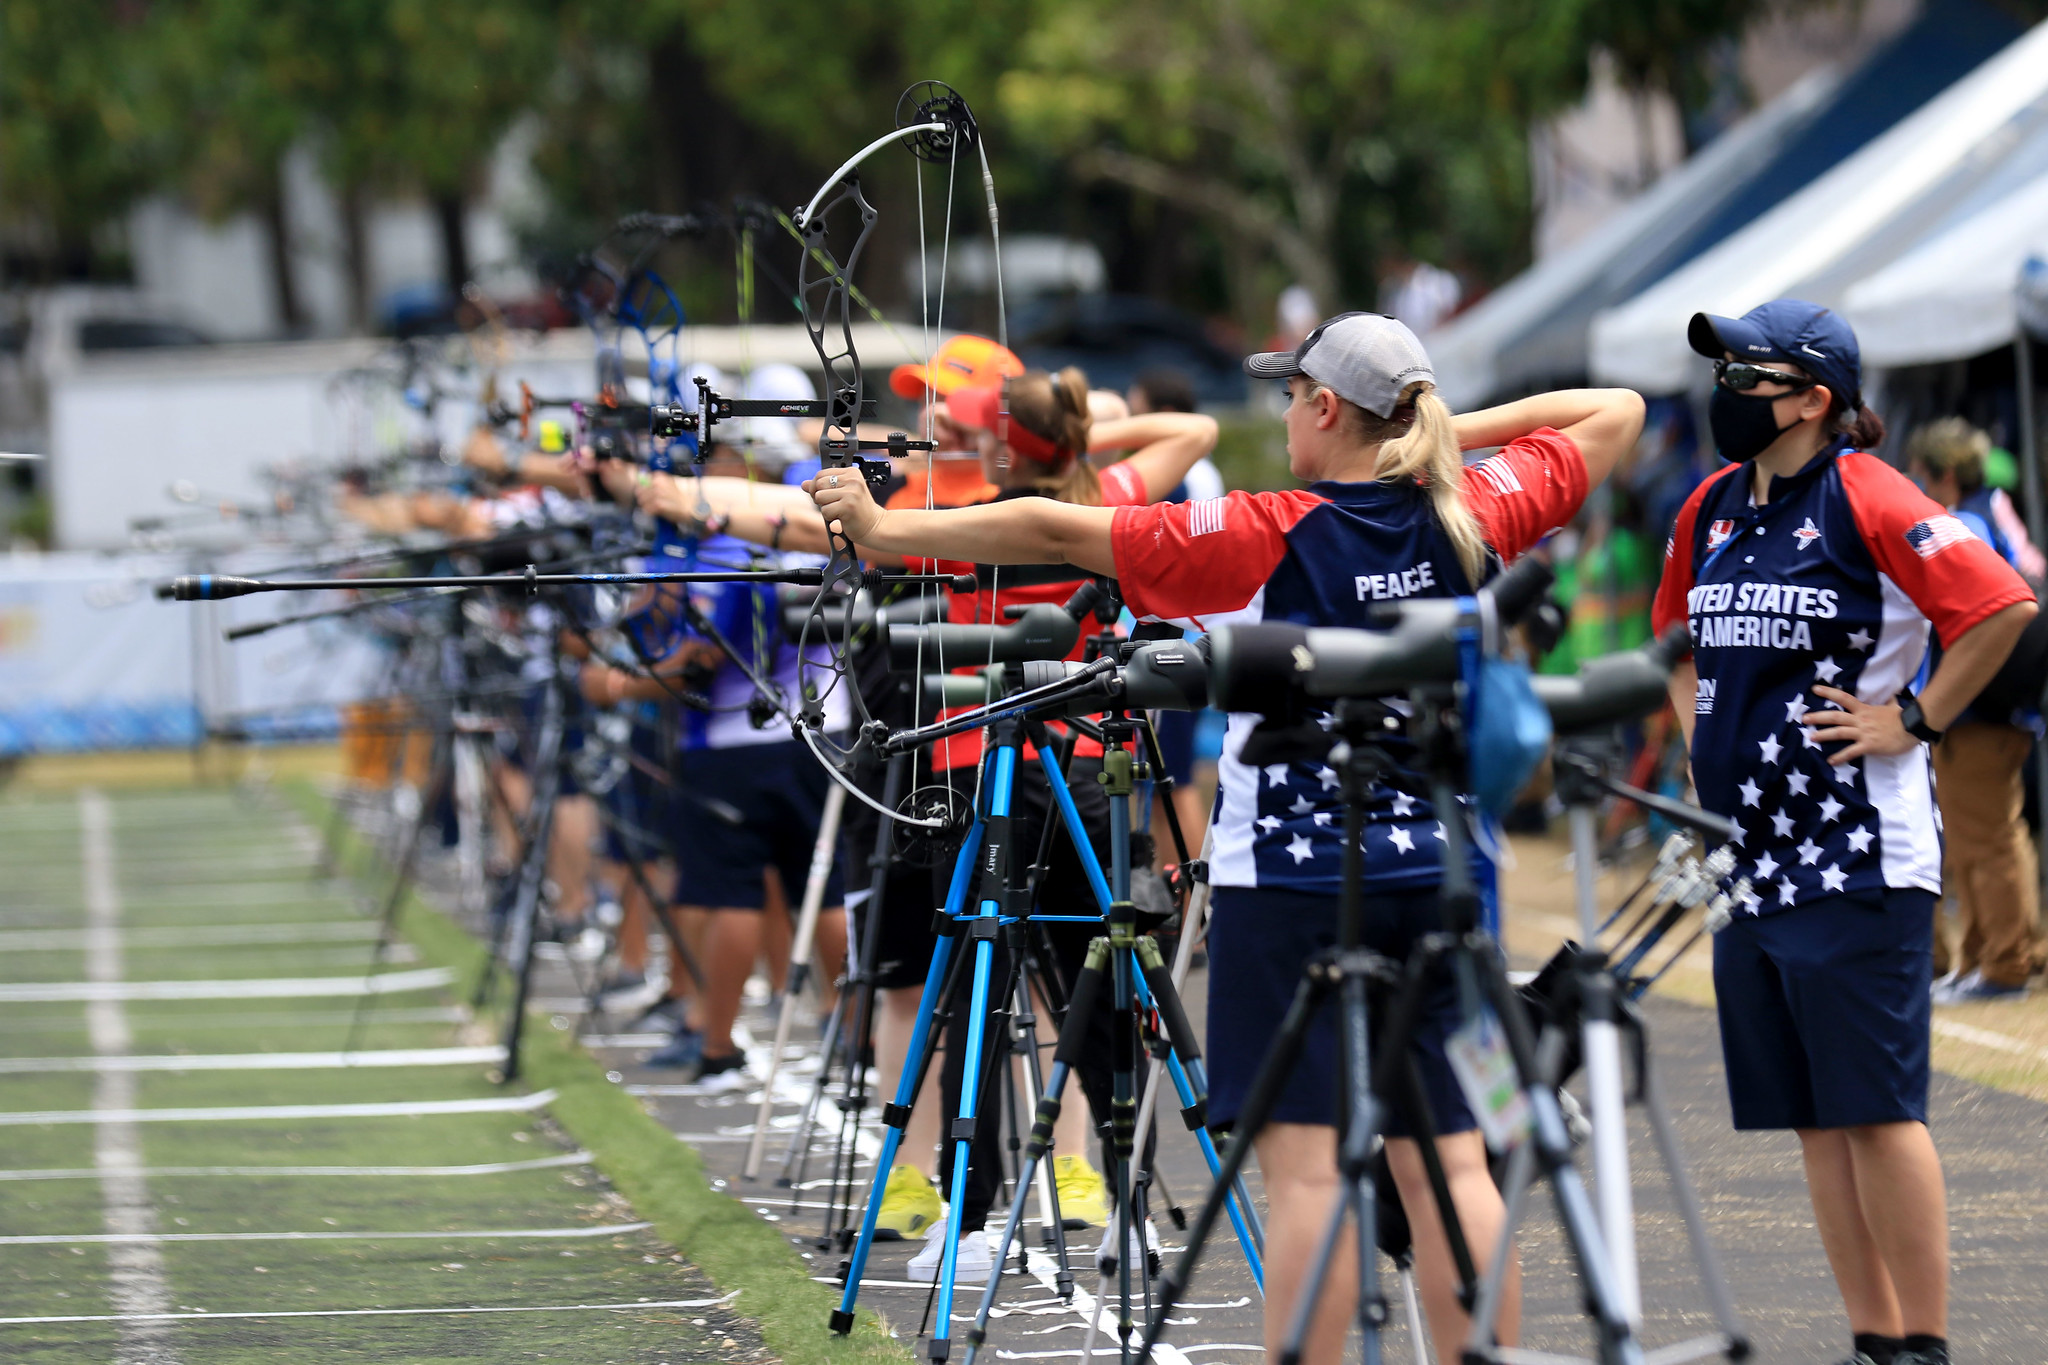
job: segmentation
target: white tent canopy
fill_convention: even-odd
[[[1857,332],[1865,366],[1890,367],[1963,359],[2010,343],[2017,337],[2016,290],[2023,265],[2032,254],[2048,254],[2048,174],[2043,174],[1966,220],[1922,243],[1884,268],[1851,286],[1843,295],[1842,310]]]
[[[1534,266],[1425,339],[1443,394],[1454,409],[1484,402],[1503,387],[1534,376],[1513,373],[1505,352],[1574,304],[1589,311],[1624,290],[1650,257],[1715,213],[1748,179],[1748,170],[1764,163],[1840,85],[1844,74],[1839,67],[1823,65],[1678,166],[1572,246]],[[1583,350],[1574,356],[1559,356],[1553,373],[1563,373],[1583,365]]]
[[[1980,201],[1988,179],[2013,170],[2008,161],[2022,148],[2034,152],[2048,126],[2048,23],[2029,31],[1929,103],[1764,215],[1633,300],[1594,318],[1590,366],[1596,379],[1658,393],[1685,389],[1704,367],[1686,343],[1686,322],[1697,311],[1736,316],[1771,298],[1795,296],[1838,307],[1847,288],[1953,221],[1967,201]]]

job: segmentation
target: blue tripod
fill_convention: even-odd
[[[1026,723],[1014,710],[993,722],[995,747],[986,761],[985,802],[956,861],[944,914],[974,945],[971,1006],[959,1111],[951,1128],[954,1195],[946,1228],[930,1357],[943,1362],[950,1351],[951,1315],[962,1204],[984,1070],[993,952],[997,934],[1027,918],[1012,902],[1009,873],[1009,830],[1017,769]],[[934,1048],[933,1019],[951,978],[968,964],[956,959],[954,934],[939,938],[910,1042],[909,1056],[894,1103],[883,1108],[884,1143],[846,1275],[842,1304],[830,1318],[833,1331],[850,1332],[865,1264],[875,1233],[883,1186],[894,1163],[917,1087]],[[1129,809],[1121,797],[1110,804],[1113,858],[1122,895],[1114,897],[1048,743],[1039,742],[1039,757],[1058,808],[1098,902],[1098,915],[1031,915],[1039,921],[1100,922],[1119,901],[1128,910]],[[1125,1020],[1140,1001],[1149,1009],[1157,996],[1174,1002],[1166,1017],[1179,1019],[1177,1043],[1193,1042],[1165,973],[1136,967],[1134,911],[1124,948],[1111,959],[1116,1001]],[[1135,1109],[1135,1025],[1126,1030],[1113,1105],[1113,1127],[1118,1142],[1117,1181],[1120,1246],[1127,1246],[1131,1214],[1128,1154]],[[1022,1215],[1023,1201],[1058,1114],[1058,1095],[1077,1058],[1070,1053],[1057,1059],[1047,1100],[1041,1100],[1025,1173],[1018,1185],[1003,1243],[1005,1253]],[[1185,1109],[1199,1117],[1206,1089],[1197,1052],[1189,1051],[1193,1071],[1174,1056],[1168,1063]],[[1248,1200],[1231,1200],[1233,1223],[1258,1274],[1257,1232]],[[1122,794],[1128,795],[1129,755],[1117,747],[1105,761],[1105,772],[1126,771]],[[991,1305],[1003,1255],[998,1253],[977,1325],[977,1338]],[[1120,1256],[1125,1304],[1129,1302],[1128,1256]],[[1203,1131],[1202,1146],[1213,1171],[1219,1162]],[[976,913],[964,913],[977,870]],[[1143,939],[1153,963],[1158,964],[1157,946]]]

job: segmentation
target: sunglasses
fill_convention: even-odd
[[[1745,362],[1724,360],[1714,361],[1716,383],[1720,387],[1733,392],[1746,392],[1763,383],[1786,385],[1794,393],[1815,387],[1819,381],[1814,379]]]

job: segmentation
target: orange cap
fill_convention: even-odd
[[[944,396],[965,385],[999,388],[1003,378],[1023,374],[1026,367],[1017,355],[990,338],[965,333],[950,338],[937,349],[930,364],[904,364],[891,371],[890,384],[892,391],[905,399],[923,399],[928,390]]]

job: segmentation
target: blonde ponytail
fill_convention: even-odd
[[[1450,410],[1427,381],[1418,381],[1406,387],[1389,419],[1361,409],[1367,440],[1380,443],[1375,473],[1381,482],[1411,481],[1428,488],[1436,518],[1453,545],[1468,582],[1476,587],[1484,570],[1487,549],[1480,526],[1462,497],[1463,461]]]

